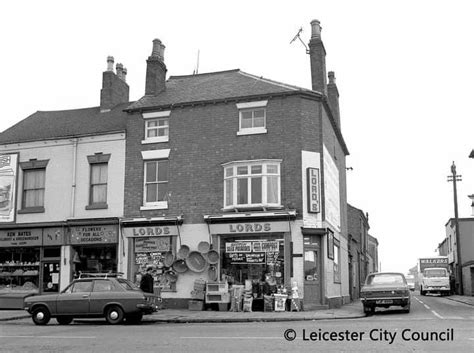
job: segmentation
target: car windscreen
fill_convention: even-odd
[[[140,290],[140,288],[138,287],[130,281],[122,278],[117,279],[117,280],[120,285],[127,290]]]
[[[447,271],[444,269],[426,269],[424,272],[424,276],[427,277],[446,277],[447,275]]]
[[[405,282],[403,276],[395,274],[379,274],[377,275],[372,275],[368,277],[367,282],[368,285],[375,285],[379,284],[388,285],[401,285],[405,284]]]

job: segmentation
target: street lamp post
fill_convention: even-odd
[[[457,263],[457,274],[459,286],[459,294],[463,295],[462,267],[461,256],[461,250],[459,224],[458,213],[457,190],[456,182],[462,180],[461,175],[457,175],[456,171],[456,167],[454,161],[451,167],[451,171],[452,175],[448,177],[448,181],[453,182],[454,204],[454,217],[456,241]]]

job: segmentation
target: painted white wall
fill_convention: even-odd
[[[63,139],[39,141],[4,145],[0,146],[0,153],[6,153],[19,152],[19,162],[25,162],[31,159],[49,160],[46,170],[45,186],[44,213],[17,214],[16,223],[24,223],[62,221],[71,218],[118,217],[123,215],[125,162],[125,133],[114,134],[77,138],[77,149],[76,168],[74,168],[74,149],[76,139]],[[85,210],[85,206],[89,204],[89,197],[90,169],[87,157],[97,152],[110,153],[107,200],[108,208],[97,210]],[[22,208],[21,202],[23,186],[23,174],[20,167],[18,172],[17,205],[17,211]],[[73,183],[73,173],[76,169],[76,186],[74,207],[72,207]]]

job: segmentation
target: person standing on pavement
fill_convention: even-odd
[[[140,289],[144,292],[149,293],[153,293],[154,280],[152,275],[153,269],[152,267],[147,267],[146,272],[142,277],[140,283]]]

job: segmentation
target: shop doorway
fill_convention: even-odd
[[[321,305],[321,255],[320,236],[304,236],[304,307],[307,311],[313,309]]]
[[[59,280],[60,276],[60,262],[57,260],[50,261],[42,261],[42,293],[59,293],[60,284]]]

